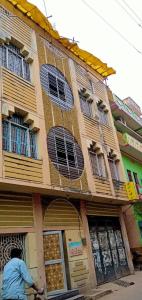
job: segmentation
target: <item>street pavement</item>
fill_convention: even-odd
[[[129,282],[133,282],[136,284],[127,287],[123,287],[115,284],[113,283],[109,283],[102,286],[101,288],[106,289],[112,289],[113,291],[113,293],[108,295],[101,298],[103,300],[142,300],[142,271],[137,271],[134,275],[130,275],[120,279]]]

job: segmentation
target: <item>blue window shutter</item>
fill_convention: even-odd
[[[3,150],[8,151],[9,151],[9,133],[10,135],[9,130],[9,123],[7,121],[3,121]]]
[[[30,149],[31,157],[36,159],[37,157],[37,148],[36,143],[37,145],[36,140],[36,134],[30,131]]]

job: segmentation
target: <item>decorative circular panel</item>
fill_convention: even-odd
[[[80,147],[74,137],[69,131],[62,127],[52,127],[49,132],[48,134],[47,143],[49,156],[54,165],[62,175],[70,179],[76,179],[80,177],[84,168],[84,161],[82,152]]]
[[[40,75],[41,81],[42,86],[45,91],[50,97],[50,98],[55,104],[59,106],[64,110],[69,110],[72,108],[73,104],[73,97],[72,92],[68,83],[63,74],[55,67],[51,65],[47,64],[43,64],[41,67]]]

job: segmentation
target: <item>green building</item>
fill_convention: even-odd
[[[141,110],[139,106],[129,97],[123,100],[122,100],[115,95],[114,94],[111,101],[111,108],[117,133],[119,143],[126,177],[127,181],[134,182],[137,195],[137,199],[133,203],[128,206],[124,208],[124,214],[131,250],[142,247],[142,125]]]

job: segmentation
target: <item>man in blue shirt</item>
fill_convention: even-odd
[[[25,263],[21,258],[22,250],[20,249],[15,248],[11,250],[11,260],[5,265],[4,270],[3,276],[2,293],[2,299],[5,300],[27,300],[27,298],[25,294],[25,283],[30,287],[37,291],[38,294],[43,294],[43,289],[38,289],[38,287],[34,284],[33,280],[28,271],[27,267]]]

